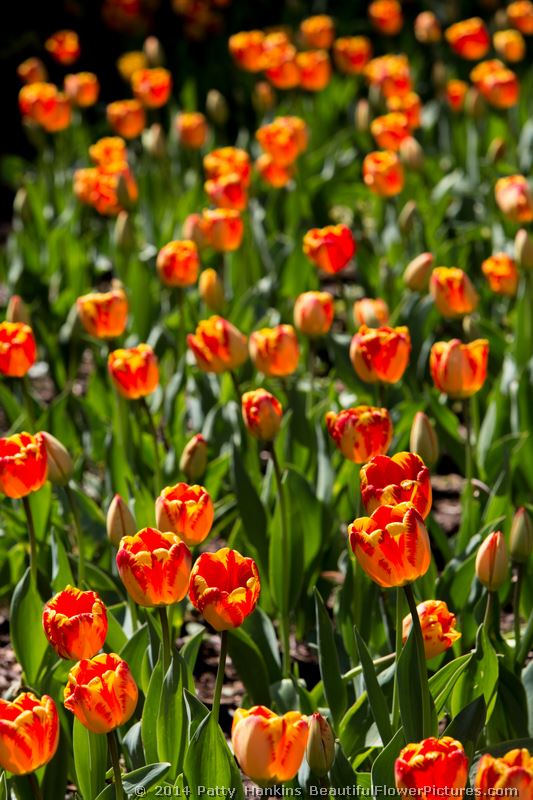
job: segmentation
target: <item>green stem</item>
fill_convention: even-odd
[[[24,404],[28,421],[28,425],[31,433],[35,428],[35,420],[33,410],[33,401],[31,395],[28,376],[26,374],[22,379],[21,384]]]
[[[177,351],[176,364],[178,365],[184,350],[185,333],[184,318],[184,289],[181,287],[177,287],[177,304],[179,317],[178,319],[177,342],[176,341]]]
[[[124,800],[124,792],[122,782],[122,776],[120,767],[118,743],[115,731],[112,731],[107,734],[108,747],[114,775],[115,795],[116,800]]]
[[[521,634],[520,617],[520,601],[523,578],[523,564],[517,564],[516,579],[514,590],[513,606],[514,618],[515,648],[515,652],[519,650]]]
[[[316,354],[315,341],[311,337],[309,340],[308,359],[308,368],[310,379],[310,386],[306,406],[308,415],[312,413],[314,399],[315,387],[315,372]]]
[[[282,473],[273,442],[270,447],[270,452],[274,469],[281,515],[282,551],[282,567],[283,571],[282,578],[282,606],[280,610],[280,627],[282,643],[283,661],[283,675],[289,678],[291,670],[290,645],[290,628],[288,595],[290,568],[289,534],[286,501],[282,478]]]
[[[234,372],[235,371],[230,370],[229,372],[237,398],[237,401],[240,403],[242,395],[242,392],[237,378]]]
[[[65,491],[73,520],[75,529],[78,552],[78,585],[81,589],[85,581],[85,564],[83,544],[83,534],[81,526],[78,507],[72,490],[68,483],[65,487]]]
[[[35,586],[37,586],[37,546],[34,522],[30,503],[28,497],[26,496],[22,498],[23,506],[27,520],[30,548],[30,573]]]
[[[32,794],[35,800],[43,800],[43,796],[37,779],[34,773],[29,773],[27,777],[30,785]]]
[[[494,598],[495,592],[489,591],[487,595],[487,600],[483,622],[483,624],[488,634],[490,635],[492,627],[493,622],[494,610]]]
[[[458,537],[457,546],[458,552],[462,552],[465,548],[470,540],[472,532],[473,497],[472,490],[473,468],[472,437],[472,433],[471,418],[469,400],[465,399],[463,405],[466,434],[465,439],[465,497],[464,512],[466,524],[461,526]]]
[[[212,709],[212,715],[218,723],[219,717],[221,696],[224,679],[226,659],[227,658],[228,638],[227,631],[221,631],[219,663],[218,666]]]
[[[346,683],[350,682],[354,678],[359,675],[362,671],[362,665],[358,665],[342,675],[342,681]],[[390,663],[392,661],[396,658],[396,653],[391,653],[373,660],[374,666],[379,666]]]
[[[404,588],[411,614],[419,665],[421,699],[422,713],[422,735],[425,738],[431,735],[431,723],[430,700],[424,642],[413,589],[411,584],[407,584]]]
[[[159,606],[158,611],[159,613],[162,631],[162,649],[163,671],[166,674],[170,665],[171,653],[170,632],[167,611],[167,606]]]
[[[395,653],[395,663],[396,667],[394,679],[392,715],[392,727],[395,732],[398,729],[400,721],[399,692],[398,677],[398,664],[403,646],[403,593],[399,587],[396,591],[396,630]]]
[[[153,440],[154,452],[154,460],[155,472],[154,476],[155,486],[155,494],[158,495],[162,488],[162,475],[159,449],[158,434],[156,426],[151,412],[145,397],[140,397],[140,403],[145,412],[151,434]]]

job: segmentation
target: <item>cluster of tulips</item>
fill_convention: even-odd
[[[223,132],[230,106],[216,89],[207,96],[205,114],[187,100],[176,106],[177,73],[167,68],[162,44],[154,35],[116,62],[129,96],[103,105],[96,72],[67,72],[61,87],[49,81],[44,60],[33,56],[19,65],[21,121],[39,150],[37,165],[16,195],[5,318],[0,324],[1,491],[5,498],[0,539],[23,538],[22,549],[3,562],[11,639],[22,675],[0,704],[0,800],[61,800],[69,780],[83,800],[122,800],[135,796],[244,796],[243,775],[263,790],[329,795],[389,790],[433,800],[448,795],[510,793],[522,800],[533,797],[531,650],[533,645],[531,477],[528,473],[531,398],[533,222],[527,106],[531,75],[519,78],[533,30],[533,2],[519,0],[498,11],[491,23],[423,10],[413,19],[398,0],[373,0],[356,36],[324,14],[302,19],[297,29],[242,30],[227,37],[228,63],[253,76],[248,99],[257,123],[230,145]],[[171,3],[192,40],[217,31],[232,6],[224,0]],[[105,0],[101,13],[109,26],[124,33],[142,30],[151,11],[135,0]],[[460,519],[452,532],[442,528],[433,489],[453,470],[460,472]],[[70,69],[83,55],[78,34],[68,29],[51,35],[43,46],[55,70]],[[470,140],[459,181],[446,158],[433,160],[438,186],[426,164],[433,115],[440,114],[439,146],[453,153],[463,135]],[[194,684],[197,656],[208,631],[216,644],[218,667],[208,708]],[[246,693],[228,725],[221,714],[228,655]],[[419,58],[433,64],[434,94],[426,104]],[[297,645],[305,645],[316,674],[303,672]],[[335,136],[349,104],[355,125]],[[480,157],[479,140],[488,134],[491,146]],[[333,184],[346,169],[349,185]],[[511,148],[501,130],[517,136]]]

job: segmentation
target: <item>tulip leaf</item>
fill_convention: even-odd
[[[52,567],[52,587],[55,593],[61,591],[68,585],[74,586],[75,583],[69,560],[64,546],[56,530],[53,530],[51,537]]]
[[[335,758],[329,773],[331,788],[342,788],[352,786],[357,784],[357,776],[343,750],[340,742],[336,742],[335,749]]]
[[[107,766],[107,741],[105,735],[93,733],[86,728],[75,717],[73,725],[73,739],[74,761],[77,785],[84,800],[95,800],[98,796],[105,784],[105,778]]]
[[[186,640],[180,650],[180,654],[184,660],[188,671],[188,687],[186,688],[194,689],[194,680],[192,676],[198,655],[199,650],[205,634],[205,631],[202,629]]]
[[[398,663],[398,681],[400,712],[403,728],[407,741],[419,741],[429,735],[435,735],[437,724],[435,709],[429,689],[427,685],[427,673],[421,674],[414,628],[413,626],[402,650]],[[433,734],[424,731],[424,725],[421,692],[428,691],[429,710],[431,715],[429,722],[434,730]]]
[[[0,800],[9,800],[8,789],[6,779],[5,772],[0,773]]]
[[[187,689],[185,689],[183,694],[187,716],[188,727],[187,734],[188,742],[190,742],[200,724],[209,714],[209,709],[197,698],[196,694],[194,694]]]
[[[434,700],[436,712],[439,715],[443,709],[447,699],[455,684],[461,674],[466,668],[472,656],[468,653],[453,660],[444,666],[429,679],[429,688]]]
[[[527,697],[525,686],[515,674],[507,668],[503,660],[499,664],[499,671],[497,688],[498,698],[488,725],[488,734],[491,741],[506,740],[528,736],[529,731]]]
[[[342,678],[333,626],[319,591],[315,589],[315,601],[317,636],[319,666],[324,688],[324,692],[331,711],[335,728],[339,725],[347,706],[347,690]]]
[[[228,648],[230,657],[237,672],[244,685],[253,705],[270,705],[270,693],[268,671],[261,650],[251,637],[243,629],[235,629],[228,632]]]
[[[477,741],[485,723],[487,709],[483,695],[477,697],[457,714],[446,728],[443,735],[452,737],[462,743],[468,758],[471,759],[474,753]]]
[[[170,765],[165,762],[158,762],[141,767],[131,772],[122,775],[122,781],[124,792],[126,797],[144,797],[150,789],[161,785],[161,781],[168,771]],[[99,794],[96,800],[115,800],[116,796],[115,788],[114,784],[110,784]]]
[[[48,643],[44,634],[41,621],[43,604],[37,588],[31,577],[30,569],[28,568],[14,590],[11,604],[10,617],[10,630],[13,647],[18,661],[21,665],[24,672],[26,684],[37,687],[37,681],[42,663],[48,649]]]
[[[276,633],[274,626],[270,618],[263,610],[260,606],[257,606],[253,614],[249,615],[245,620],[241,629],[247,633],[258,646],[263,657],[268,671],[269,679],[271,683],[281,680],[281,670],[280,655]]]
[[[395,788],[394,765],[396,760],[401,750],[406,745],[406,736],[402,727],[400,728],[374,761],[372,768],[371,776],[373,792],[373,796],[378,797],[383,795],[383,787],[390,789]],[[417,739],[412,741],[419,741]]]
[[[354,634],[359,654],[360,662],[362,666],[364,680],[369,701],[373,716],[384,746],[393,738],[393,732],[386,700],[382,689],[378,682],[376,673],[371,656],[365,643],[358,631],[354,626]]]
[[[137,629],[121,648],[119,654],[127,663],[137,684],[142,686],[142,664],[145,657],[149,642],[148,627],[145,622],[141,627]]]
[[[267,575],[268,553],[267,519],[265,510],[255,487],[244,465],[238,448],[234,446],[232,452],[232,476],[238,503],[239,513],[241,517],[246,538],[257,553],[259,561],[260,570],[263,575]]]
[[[476,641],[476,648],[467,667],[462,673],[453,690],[451,698],[451,712],[454,717],[477,696],[484,695],[487,711],[487,720],[489,720],[496,701],[498,675],[499,669],[497,656],[487,633],[485,625],[481,625],[478,630]]]
[[[161,657],[159,658],[154,667],[150,680],[146,694],[145,701],[142,713],[141,726],[143,746],[146,761],[150,763],[158,761],[158,743],[156,733],[160,710],[161,693],[163,682],[163,670]]]
[[[160,698],[160,703],[156,729],[157,743],[157,750],[161,759],[170,762],[171,776],[174,777],[182,771],[183,759],[185,753],[187,734],[187,726],[186,713],[184,705],[183,690],[188,681],[188,675],[187,666],[183,658],[175,651],[172,657],[172,661],[164,678]]]
[[[219,792],[224,789],[235,789],[233,796],[234,800],[243,800],[244,796],[241,778],[234,757],[230,751],[223,734],[214,717],[209,713],[197,728],[189,744],[184,765],[184,773],[191,792],[190,796],[191,800],[199,800],[202,796],[202,787],[216,788]]]

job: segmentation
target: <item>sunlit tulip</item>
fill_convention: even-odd
[[[478,17],[474,17],[455,23],[445,30],[445,35],[446,39],[455,53],[468,60],[477,60],[483,57],[487,52],[490,46],[490,37],[483,21]]]
[[[420,43],[427,44],[432,44],[441,40],[441,26],[435,14],[431,11],[423,11],[416,16],[414,24],[414,31],[415,37]]]
[[[270,155],[279,164],[286,166],[292,164],[299,155],[307,148],[308,134],[305,122],[298,117],[292,116],[276,117],[273,122],[261,126],[256,133],[256,137],[262,149]]]
[[[466,785],[468,774],[468,759],[461,743],[446,735],[438,739],[433,737],[425,739],[418,743],[407,744],[401,751],[395,762],[395,780],[397,789],[401,792],[407,792],[411,791],[427,800],[438,800],[442,795],[449,794],[461,795]]]
[[[104,653],[89,660],[85,659],[78,662],[70,671],[64,693],[64,704],[77,718],[81,724],[93,733],[105,734],[128,722],[135,710],[138,698],[138,689],[127,663],[115,653]]]
[[[368,6],[368,14],[373,27],[380,33],[386,35],[395,35],[400,31],[403,25],[403,18],[401,4],[396,0],[375,0]]]
[[[328,412],[325,417],[328,433],[344,456],[348,459],[358,464],[363,464],[373,457],[387,452],[392,438],[393,428],[388,409],[362,405],[356,407],[342,410],[338,413]]]
[[[196,434],[188,441],[181,454],[179,465],[180,469],[189,481],[193,481],[202,477],[207,469],[208,459],[208,445],[206,439],[200,434]]]
[[[478,339],[465,344],[457,338],[447,342],[437,342],[432,346],[430,356],[430,372],[435,385],[438,390],[454,398],[466,398],[471,396],[481,389],[486,379],[489,350],[489,342],[485,339]]]
[[[263,48],[265,36],[263,32],[258,30],[251,30],[237,33],[231,36],[228,43],[230,52],[237,65],[242,69],[251,72],[257,72],[262,70],[265,66],[264,47]]]
[[[321,14],[305,18],[300,24],[300,33],[303,43],[306,48],[312,48],[329,49],[333,43],[334,35],[334,24],[331,17],[325,14]]]
[[[332,325],[334,317],[334,303],[333,296],[327,292],[309,291],[299,295],[296,299],[294,307],[294,323],[296,328],[305,335],[311,337],[317,337],[326,335],[329,331]]]
[[[398,55],[389,54],[372,59],[364,69],[365,76],[370,85],[374,86],[379,89],[385,98],[395,95],[400,95],[408,93],[412,88],[412,82],[410,73],[409,62],[407,56],[403,54]]]
[[[79,319],[89,335],[99,338],[106,339],[121,336],[126,327],[128,314],[128,302],[126,294],[121,286],[117,286],[106,292],[95,292],[79,297],[76,302]]]
[[[437,436],[434,428],[426,414],[422,411],[418,411],[413,418],[410,434],[410,451],[419,455],[424,463],[430,468],[436,464],[439,456],[439,445]]]
[[[48,78],[46,69],[41,59],[34,57],[30,57],[20,64],[17,68],[17,74],[24,84],[29,84],[37,82],[46,82]]]
[[[187,593],[192,557],[189,549],[179,536],[172,532],[162,532],[158,529],[147,527],[132,536],[126,536],[121,540],[116,559],[119,575],[130,597],[139,605],[145,607],[153,607],[170,605],[181,601]]]
[[[120,56],[117,61],[117,68],[121,76],[126,82],[130,82],[134,73],[140,70],[148,67],[148,61],[144,51],[129,51]]]
[[[197,246],[192,240],[176,240],[168,243],[162,247],[157,256],[156,265],[159,277],[163,284],[174,287],[184,287],[194,285],[197,280],[200,265]]]
[[[242,211],[247,207],[248,199],[246,188],[242,183],[239,175],[235,173],[229,173],[229,174],[221,176],[216,179],[211,179],[205,182],[204,187],[207,195],[211,203],[219,208],[230,209],[234,209],[238,211]]]
[[[239,212],[234,209],[220,208],[204,210],[201,219],[201,230],[206,244],[218,252],[231,252],[238,249],[241,244],[244,232],[244,224]]]
[[[229,322],[216,314],[207,320],[200,321],[194,334],[188,334],[187,342],[195,357],[198,367],[205,372],[221,373],[230,370],[234,370],[246,361],[248,355],[247,338]]]
[[[533,35],[533,2],[530,0],[516,0],[507,6],[506,11],[508,22],[522,33],[526,35]]]
[[[373,120],[370,126],[370,131],[378,146],[386,150],[397,152],[402,141],[410,135],[410,128],[407,116],[401,112],[390,112],[390,113],[377,117]]]
[[[54,484],[65,486],[72,476],[74,468],[72,458],[68,451],[58,439],[48,432],[41,432],[44,439],[47,458],[47,479]]]
[[[490,591],[496,591],[503,585],[509,574],[509,564],[506,545],[504,536],[502,532],[497,531],[488,535],[479,548],[476,556],[475,569],[478,580]]]
[[[91,72],[81,72],[79,73],[66,75],[64,81],[65,94],[74,105],[84,108],[94,105],[97,101],[99,96],[100,88],[99,82],[97,76]]]
[[[283,411],[280,402],[270,393],[263,389],[256,389],[243,394],[241,400],[242,414],[247,430],[255,437],[264,441],[272,441],[276,436],[280,428]]]
[[[202,553],[195,563],[191,572],[189,588],[189,598],[193,606],[201,612],[207,622],[217,631],[221,631],[239,627],[254,610],[260,594],[260,583],[257,567],[253,559],[244,557],[235,550],[225,547],[213,553]]]
[[[308,50],[297,54],[296,59],[296,64],[300,72],[299,82],[302,89],[309,91],[320,91],[326,87],[330,81],[331,77],[331,65],[328,53],[324,50]]]
[[[431,659],[444,652],[451,647],[462,635],[455,629],[456,619],[454,614],[450,613],[445,602],[437,600],[428,600],[417,605],[417,611],[422,632],[426,659]],[[412,615],[410,614],[404,618],[402,628],[402,638],[404,645],[412,628]]]
[[[69,98],[52,84],[48,83],[37,82],[24,86],[19,93],[19,108],[24,118],[30,120],[40,126],[46,131],[52,133],[66,129],[71,123],[71,108]]]
[[[172,88],[172,77],[170,73],[167,69],[160,67],[155,68],[141,69],[133,73],[131,80],[133,92],[136,98],[147,108],[159,108],[163,106],[168,102]]]
[[[403,586],[416,580],[427,572],[431,559],[429,536],[423,519],[415,507],[408,503],[397,505],[381,505],[368,517],[362,517],[355,520],[348,528],[350,546],[362,568],[373,581],[386,588]]]
[[[297,63],[297,52],[295,47],[288,42],[284,42],[283,46],[269,48],[265,45],[265,54],[266,64],[265,75],[272,85],[278,89],[285,90],[291,89],[297,87],[300,81],[300,70]]]
[[[381,298],[374,299],[365,297],[359,300],[355,301],[353,308],[353,315],[354,321],[357,326],[365,325],[369,327],[377,327],[387,325],[389,318],[389,309],[387,303]]]
[[[270,328],[263,328],[250,334],[249,345],[250,356],[257,370],[269,377],[283,377],[291,374],[297,369],[299,357],[299,349],[298,342],[294,328],[290,325],[283,324]]]
[[[205,540],[211,531],[214,519],[214,508],[212,500],[208,492],[203,486],[184,483],[179,483],[173,486],[168,486],[162,490],[155,504],[156,524],[161,531],[170,531],[178,535],[188,547],[196,546]]]
[[[306,749],[306,759],[310,769],[313,774],[319,777],[325,777],[333,765],[335,758],[335,737],[328,720],[317,711],[309,719],[309,732]]]
[[[511,796],[519,800],[529,800],[533,792],[533,757],[527,748],[515,748],[499,758],[486,753],[482,756],[478,764],[475,782],[475,788],[484,796],[499,796],[504,795]]]
[[[21,322],[1,322],[0,327],[0,373],[8,377],[21,377],[25,375],[36,360],[36,344],[32,330],[28,325]]]
[[[434,262],[434,256],[430,253],[426,252],[421,254],[413,259],[407,266],[403,275],[403,279],[406,286],[413,291],[423,291],[427,289]]]
[[[471,77],[480,94],[492,105],[497,108],[510,108],[518,102],[520,90],[519,82],[516,74],[497,60],[480,63],[471,73]]]
[[[224,286],[216,270],[209,268],[202,271],[199,278],[198,287],[200,296],[202,300],[210,310],[217,312],[223,308],[225,300]]]
[[[47,474],[47,459],[45,443],[42,433],[33,434],[22,432],[6,437],[0,438],[0,492],[14,499],[22,498],[40,489],[46,480]]]
[[[120,394],[129,399],[138,399],[152,393],[157,388],[159,381],[159,373],[157,357],[150,346],[146,344],[142,344],[126,349],[121,348],[111,352],[108,358],[108,370],[115,386]]]
[[[115,494],[107,512],[106,519],[106,530],[108,538],[114,547],[118,550],[122,538],[126,536],[134,536],[137,531],[137,526],[134,517],[127,504],[119,494]]]
[[[408,127],[412,131],[420,127],[421,123],[422,103],[421,98],[414,92],[409,92],[402,95],[393,95],[387,98],[386,102],[389,112],[399,112],[405,115],[407,119]],[[400,133],[402,143],[407,137],[402,137]],[[395,126],[389,126],[393,131]]]
[[[371,458],[360,470],[362,500],[367,513],[373,513],[379,506],[388,505],[397,505],[401,503],[408,503],[414,506],[423,518],[427,517],[431,509],[432,499],[432,491],[430,473],[420,456],[415,453],[407,452],[400,452],[391,457],[384,455],[377,455]]]
[[[372,45],[369,39],[364,36],[350,36],[336,39],[333,46],[333,53],[336,66],[342,72],[351,75],[361,74],[372,56]]]
[[[446,99],[451,109],[456,112],[460,111],[463,109],[467,92],[469,87],[465,81],[457,79],[450,79],[446,85]]]
[[[138,137],[144,129],[146,122],[145,110],[139,100],[134,99],[116,101],[109,104],[106,111],[108,123],[115,133],[127,139],[132,139]]]
[[[275,188],[281,188],[286,186],[291,180],[294,174],[294,165],[290,164],[284,166],[275,161],[272,156],[267,153],[262,153],[255,162],[255,167],[260,176],[266,183]]]
[[[244,186],[248,186],[250,181],[251,173],[251,164],[249,155],[245,150],[233,147],[224,147],[212,151],[204,156],[203,164],[207,179],[216,180],[221,177],[230,174],[237,174]]]
[[[199,112],[181,112],[176,117],[175,123],[180,143],[185,147],[191,149],[200,149],[205,144],[208,134],[208,128],[205,116]]]
[[[291,711],[279,716],[264,706],[254,706],[249,709],[239,708],[235,711],[232,727],[232,747],[242,771],[252,780],[262,786],[274,785],[292,780],[298,772],[304,757],[308,736],[308,719],[297,711]]]
[[[524,507],[520,507],[516,512],[513,518],[510,536],[510,552],[511,558],[515,563],[522,564],[527,562],[533,550],[533,522],[530,514]]]
[[[111,163],[127,161],[127,148],[126,143],[122,137],[118,136],[111,136],[101,138],[94,144],[89,147],[89,155],[92,161],[101,166]]]
[[[514,242],[514,250],[517,263],[525,269],[529,270],[533,269],[533,236],[532,238],[524,228],[517,231]]]
[[[522,34],[516,30],[501,30],[495,32],[493,36],[493,42],[496,52],[507,61],[513,63],[522,61],[525,55],[526,45]]]
[[[12,702],[0,698],[0,768],[14,775],[23,775],[34,772],[49,762],[56,753],[59,741],[59,719],[56,706],[52,698],[43,694],[40,700],[31,692],[23,692]]]
[[[404,175],[403,168],[396,153],[386,150],[384,151],[375,151],[366,155],[363,161],[363,178],[364,182],[372,192],[381,196],[386,197],[397,195],[402,191],[404,183]]]
[[[345,268],[356,252],[356,242],[350,229],[344,224],[326,226],[321,229],[315,227],[306,233],[303,240],[303,251],[310,260],[328,274],[334,274]]]
[[[67,66],[75,62],[79,57],[81,52],[78,34],[71,30],[62,30],[56,32],[45,41],[45,49],[49,52],[53,59],[62,65]]]
[[[44,631],[48,641],[60,658],[74,660],[93,657],[103,646],[107,633],[108,626],[106,608],[99,596],[94,591],[83,591],[68,585],[65,589],[57,594],[44,605],[42,620]]]
[[[496,294],[514,296],[517,290],[519,275],[515,261],[507,253],[497,253],[482,262],[482,271],[486,278],[492,291]]]
[[[467,274],[463,270],[456,267],[435,267],[432,272],[429,284],[429,288],[437,309],[441,315],[447,318],[469,314],[477,307],[479,297]]]
[[[385,326],[371,329],[363,324],[352,339],[350,346],[350,358],[355,371],[361,380],[368,383],[373,383],[379,381],[386,383],[396,383],[400,380],[408,365],[411,348],[411,340],[407,327],[392,328]]]

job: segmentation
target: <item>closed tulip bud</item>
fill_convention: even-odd
[[[332,766],[335,758],[335,738],[333,732],[329,723],[320,713],[316,712],[309,718],[309,725],[306,752],[306,759],[312,773],[319,777],[325,777]]]
[[[419,255],[408,264],[403,275],[403,279],[406,286],[413,291],[423,292],[427,289],[434,262],[434,258],[432,254],[427,252]]]
[[[132,209],[132,197],[130,193],[126,177],[124,174],[119,174],[116,189],[116,193],[118,204],[121,208],[128,209]]]
[[[207,113],[214,123],[218,125],[223,125],[227,122],[229,115],[229,110],[227,102],[224,96],[217,89],[212,89],[207,93],[206,104],[206,109]]]
[[[142,138],[143,148],[152,156],[156,158],[163,158],[167,153],[167,148],[166,137],[162,127],[159,123],[155,123],[142,132]]]
[[[224,288],[216,270],[209,268],[202,271],[199,280],[199,293],[202,300],[209,309],[216,312],[221,311],[225,303]]]
[[[370,106],[368,100],[362,98],[356,103],[354,118],[356,130],[362,133],[369,131],[370,121]]]
[[[170,532],[162,532],[154,528],[144,528],[133,536],[127,536],[122,539],[116,558],[117,568],[122,581],[129,595],[135,603],[143,607],[154,607],[170,605],[181,601],[187,593],[192,559],[190,550],[177,534]]]
[[[165,55],[161,43],[157,37],[151,35],[146,38],[143,46],[143,50],[149,66],[152,67],[161,67],[165,62]]]
[[[127,504],[119,494],[115,494],[107,512],[106,523],[107,536],[115,548],[119,548],[121,539],[125,536],[134,536],[137,530],[137,527],[135,519]]]
[[[402,163],[403,163],[409,168],[417,171],[422,169],[424,165],[424,155],[423,150],[419,142],[414,137],[410,136],[405,138],[400,145],[399,152]]]
[[[506,144],[505,140],[499,137],[495,137],[491,142],[488,149],[487,154],[487,158],[490,164],[495,164],[504,157],[506,150]]]
[[[425,464],[430,468],[437,462],[439,455],[439,449],[438,440],[434,428],[426,414],[420,410],[414,417],[410,434],[410,451],[420,455]]]
[[[27,222],[29,219],[31,210],[27,191],[24,187],[20,187],[16,193],[13,205],[14,212],[22,221]]]
[[[417,208],[416,204],[413,200],[409,200],[402,208],[398,217],[398,225],[401,233],[405,234],[409,233],[412,229]]]
[[[31,323],[29,311],[27,306],[19,295],[12,295],[8,303],[6,311],[6,320],[7,322],[24,324],[29,326]]]
[[[499,531],[492,533],[484,540],[479,549],[476,558],[475,567],[478,580],[490,591],[497,591],[503,584],[507,578],[508,574],[508,563],[507,550],[503,533]]]
[[[130,214],[127,211],[123,210],[119,212],[116,221],[114,231],[114,241],[117,248],[126,251],[133,249],[135,242],[135,233]]]
[[[515,248],[515,257],[520,266],[526,269],[533,269],[533,240],[525,229],[520,229],[516,235],[514,244]]]
[[[155,503],[155,515],[158,528],[163,531],[170,531],[178,535],[188,547],[196,546],[205,540],[209,534],[214,520],[214,508],[212,500],[206,489],[200,485],[190,485],[182,482],[172,486],[166,487],[162,490]]]
[[[472,86],[468,91],[465,98],[465,110],[468,115],[475,119],[481,118],[485,111],[485,104],[479,91]]]
[[[72,459],[68,451],[60,441],[48,432],[43,432],[42,435],[44,439],[47,456],[48,469],[47,478],[54,484],[66,486],[72,475],[73,471],[73,464]]]
[[[510,538],[510,552],[512,560],[519,564],[525,563],[529,558],[533,549],[533,524],[530,515],[525,508],[519,508],[515,513],[512,524]]]
[[[256,389],[243,394],[241,400],[243,420],[249,432],[255,437],[264,441],[272,441],[276,436],[279,430],[283,413],[281,404],[272,394],[263,389]]]
[[[197,480],[203,476],[206,470],[208,461],[208,447],[205,438],[200,434],[196,434],[189,441],[182,452],[179,465],[181,470],[189,481]]]

